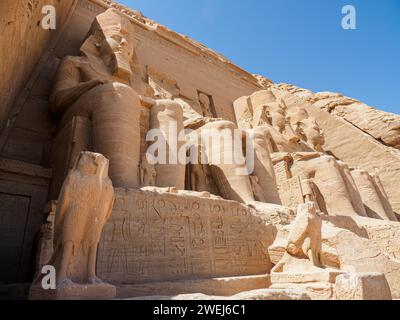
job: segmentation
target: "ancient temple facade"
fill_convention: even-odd
[[[0,43],[0,181],[0,298],[61,299],[104,299],[186,295],[191,298],[201,295],[239,299],[400,299],[400,116],[380,111],[354,99],[330,92],[316,93],[287,84],[277,84],[262,76],[250,74],[216,52],[145,17],[141,13],[107,0],[25,0],[16,2],[7,0],[0,3],[0,22],[3,30]],[[40,22],[44,5],[52,5],[57,11],[56,30],[44,30]],[[56,270],[56,286],[48,291],[43,286],[44,270],[50,266]]]

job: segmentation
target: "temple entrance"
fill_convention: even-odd
[[[25,257],[31,254],[30,244],[25,242],[27,223],[31,200],[31,197],[10,194],[0,193],[0,275],[0,284],[20,283],[29,282],[30,278],[31,268],[23,263]]]

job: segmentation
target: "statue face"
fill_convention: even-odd
[[[127,40],[129,37],[122,32],[117,30],[107,35],[106,39],[102,42],[100,50],[102,59],[109,68],[114,75],[127,79],[129,79],[132,73],[130,65],[131,60],[134,52],[134,46],[132,42]]]
[[[132,73],[130,63],[134,53],[134,28],[130,21],[119,13],[119,12],[111,8],[96,17],[92,27],[93,28],[92,33],[96,36],[97,42],[98,40],[97,47],[99,49],[101,57],[113,75],[123,80],[129,81]]]
[[[280,108],[277,108],[277,109],[273,111],[271,115],[272,117],[272,123],[273,127],[277,129],[281,132],[282,132],[285,130],[286,120],[286,114],[284,110]]]
[[[304,140],[310,143],[315,147],[317,146],[322,147],[325,143],[325,139],[323,130],[321,129],[314,119],[310,118],[301,121],[297,123],[297,126],[296,133],[300,135],[303,139]]]
[[[108,175],[109,161],[103,156],[99,154],[88,152],[82,152],[79,157],[79,158],[75,167],[76,170],[87,175],[98,175],[102,177],[107,177]]]
[[[287,119],[287,115],[285,110],[281,105],[280,103],[276,102],[272,103],[269,103],[267,108],[269,109],[269,114],[271,121],[272,126],[280,132],[283,133],[285,130]]]

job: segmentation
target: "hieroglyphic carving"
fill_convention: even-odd
[[[279,192],[283,205],[289,207],[296,207],[304,202],[302,189],[301,184],[301,180],[297,177],[291,177],[289,169],[286,161],[279,161],[274,167],[277,179],[277,183]]]
[[[101,277],[113,283],[133,284],[143,282],[164,281],[205,277],[215,277],[262,274],[270,270],[271,264],[265,250],[273,240],[272,227],[254,210],[240,204],[218,199],[209,199],[173,194],[119,189],[113,215],[104,231],[99,250],[98,272]]]

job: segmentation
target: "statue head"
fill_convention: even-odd
[[[285,132],[286,120],[287,114],[283,107],[279,104],[279,103],[276,102],[269,104],[270,110],[271,123],[273,127],[281,133]]]
[[[282,134],[290,141],[296,143],[300,141],[300,138],[296,134],[292,127],[290,118],[287,112],[287,108],[283,101],[278,100],[266,106],[268,115],[270,120],[269,121],[273,128],[280,132]]]
[[[132,74],[131,66],[130,63],[134,54],[135,45],[134,44],[134,27],[130,21],[115,9],[109,9],[103,13],[98,15],[92,25],[89,36],[81,50],[87,52],[89,47],[95,46],[96,50],[95,54],[101,57],[101,58],[109,69],[110,73],[122,80],[129,81]]]
[[[304,141],[310,144],[314,149],[318,151],[322,151],[322,147],[325,143],[325,139],[324,132],[313,118],[308,118],[297,122],[296,125],[296,134]]]
[[[97,153],[87,152],[81,152],[75,163],[73,171],[74,169],[86,175],[93,175],[101,177],[99,178],[104,178],[108,177],[109,165],[109,160],[102,155]]]
[[[302,121],[303,119],[307,119],[310,117],[307,111],[304,107],[300,107],[296,106],[288,109],[288,114],[291,120],[292,125],[295,126],[296,126],[297,123]]]

